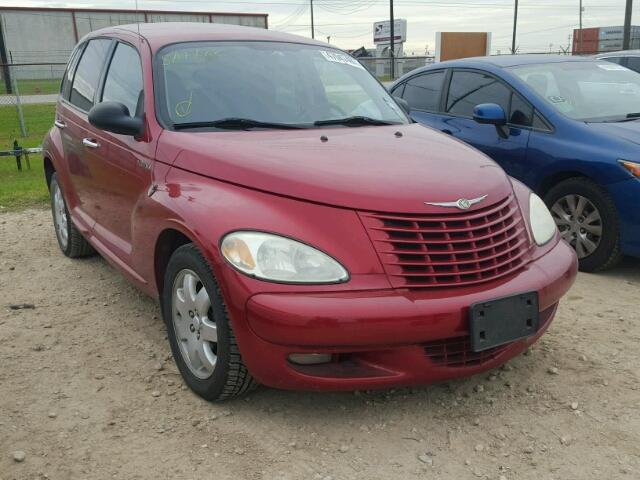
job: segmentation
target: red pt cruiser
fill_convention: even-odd
[[[173,355],[186,383],[200,396],[212,400],[234,397],[258,383],[289,389],[365,389],[435,382],[477,373],[503,363],[537,340],[550,324],[560,300],[575,279],[577,262],[573,250],[560,240],[545,203],[482,154],[444,134],[411,123],[403,109],[355,59],[327,44],[265,30],[229,26],[170,23],[113,27],[91,33],[73,50],[63,82],[55,122],[44,143],[46,178],[50,189],[55,230],[61,250],[71,258],[98,252],[140,288],[160,300]]]

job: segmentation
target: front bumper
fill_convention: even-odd
[[[523,270],[509,278],[472,287],[442,290],[380,290],[306,294],[300,293],[256,294],[246,302],[244,327],[236,330],[244,361],[259,382],[272,387],[291,389],[330,390],[366,389],[436,382],[473,374],[496,366],[523,351],[543,334],[554,316],[559,300],[570,288],[577,273],[577,261],[574,253],[566,243],[560,242],[545,255],[528,264]],[[478,354],[468,348],[468,311],[471,304],[481,301],[520,293],[527,291],[538,291],[542,325],[535,336]],[[311,366],[292,365],[287,359],[290,353],[334,353],[334,362]]]

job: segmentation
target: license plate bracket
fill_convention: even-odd
[[[471,305],[469,318],[471,341],[471,347],[474,352],[479,352],[534,335],[539,329],[538,293],[534,291],[522,293],[506,297],[479,302]]]

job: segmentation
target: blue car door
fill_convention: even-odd
[[[533,107],[524,99],[507,85],[492,75],[476,70],[456,69],[451,72],[448,87],[446,77],[442,86],[442,93],[439,106],[431,112],[412,109],[412,117],[418,122],[436,128],[461,140],[477,148],[495,160],[508,174],[521,179],[527,171],[526,157],[531,125],[533,120]],[[480,103],[496,103],[504,109],[508,123],[508,136],[504,139],[493,125],[482,125],[473,120],[473,108]],[[410,81],[405,85],[405,92],[409,91]]]

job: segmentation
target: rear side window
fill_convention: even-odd
[[[102,101],[115,101],[124,104],[128,109],[131,116],[136,115],[143,88],[142,72],[140,58],[137,51],[132,47],[123,43],[118,43],[110,64],[108,72],[106,76],[102,98]]]
[[[640,57],[627,57],[627,61],[626,66],[630,69],[637,72],[640,72]]]
[[[622,65],[624,62],[624,57],[607,57],[602,60]]]
[[[70,58],[62,81],[61,88],[60,92],[63,98],[68,99],[72,80],[77,64],[85,44],[77,46],[72,53]]]
[[[95,94],[100,76],[111,42],[111,40],[105,39],[90,40],[79,62],[74,77],[69,99],[72,104],[87,112],[93,105]]]
[[[416,76],[405,83],[405,88],[401,98],[406,100],[412,109],[431,111],[437,111],[440,95],[445,74],[443,70],[437,72],[429,73]]]
[[[495,78],[484,73],[467,71],[454,71],[452,77],[449,89],[446,110],[449,114],[468,117],[472,117],[474,107],[479,104],[486,103],[494,103],[499,105],[503,108],[505,112],[509,112],[509,106],[511,90]]]

